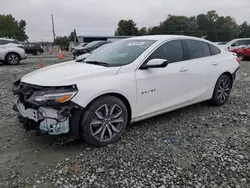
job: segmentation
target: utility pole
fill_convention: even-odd
[[[76,34],[76,30],[74,28],[74,45],[76,45],[76,36],[77,38]]]
[[[54,23],[53,14],[51,15],[52,21],[52,28],[53,38],[53,42],[55,42],[55,32]]]

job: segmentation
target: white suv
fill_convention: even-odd
[[[40,134],[61,135],[70,134],[83,139],[88,143],[95,146],[101,146],[113,143],[118,140],[129,123],[135,122],[203,101],[209,100],[212,105],[222,105],[228,100],[235,76],[239,66],[239,62],[236,56],[229,52],[220,48],[213,43],[206,40],[193,37],[169,35],[151,36],[135,37],[114,42],[90,55],[82,62],[57,64],[32,72],[14,83],[13,91],[16,98],[14,109],[18,112],[21,122],[25,122],[24,127],[28,130],[35,129]]]
[[[14,65],[19,64],[22,59],[26,59],[27,57],[27,55],[24,50],[22,45],[17,42],[16,40],[12,39],[0,38],[0,62],[4,63],[5,64],[9,64]]]

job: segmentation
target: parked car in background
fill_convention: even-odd
[[[34,130],[51,135],[70,134],[76,138],[82,138],[89,144],[95,146],[102,146],[114,143],[120,138],[128,124],[132,123],[203,101],[209,101],[212,105],[221,106],[228,100],[239,65],[238,58],[230,52],[220,49],[211,42],[203,39],[193,37],[169,35],[135,37],[118,41],[110,44],[87,57],[83,63],[64,63],[37,70],[27,75],[15,82],[13,92],[16,98],[14,109],[18,112],[21,122],[25,119],[24,127],[28,130]]]
[[[23,48],[23,45],[19,44],[20,43],[16,40],[12,39],[0,38],[0,62],[6,64],[12,65],[16,65],[19,64],[22,59],[26,59],[27,58],[27,54],[25,52]]]
[[[72,45],[71,47],[71,51],[73,51],[75,49],[80,49],[87,45],[89,43],[81,43],[75,46]]]
[[[215,44],[220,45],[226,45],[228,43],[226,42],[214,42]]]
[[[24,45],[24,49],[27,54],[38,55],[42,54],[43,52],[44,54],[44,51],[41,45],[36,43],[25,43]]]
[[[72,54],[74,59],[78,56],[83,54],[86,53],[91,52],[96,49],[102,46],[103,45],[110,43],[109,41],[95,41],[88,43],[86,46],[82,47],[77,47],[73,50]]]
[[[238,48],[244,47],[250,44],[250,38],[242,38],[238,39],[235,39],[231,41],[224,45],[219,45],[225,49],[230,51]]]
[[[107,46],[109,44],[105,44],[100,47],[96,49],[91,52],[88,52],[84,54],[80,55],[76,57],[75,62],[81,62],[87,58],[89,56],[94,53]]]
[[[242,60],[247,59],[245,58],[250,58],[250,45],[249,45],[245,47],[237,48],[229,51],[236,53],[239,59]]]

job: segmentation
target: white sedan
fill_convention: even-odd
[[[118,41],[110,44],[87,57],[83,62],[57,64],[32,72],[14,83],[15,87],[13,91],[16,97],[14,109],[18,112],[21,121],[25,122],[24,127],[29,130],[33,129],[43,134],[57,135],[64,134],[83,139],[89,144],[95,146],[103,146],[116,142],[120,137],[128,124],[148,118],[203,101],[208,101],[213,105],[221,106],[228,100],[235,76],[239,66],[239,60],[231,53],[206,40],[193,37],[169,35],[161,35],[159,36],[151,36],[135,37]]]

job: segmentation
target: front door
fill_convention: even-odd
[[[151,68],[143,70],[140,69],[136,70],[135,74],[137,82],[138,112],[138,117],[140,117],[165,110],[177,107],[182,105],[188,102],[189,98],[190,69],[188,61],[184,61],[183,45],[181,40],[174,40],[165,43],[156,49],[144,63],[146,63],[151,59],[165,59],[168,61],[168,65],[163,68]]]

